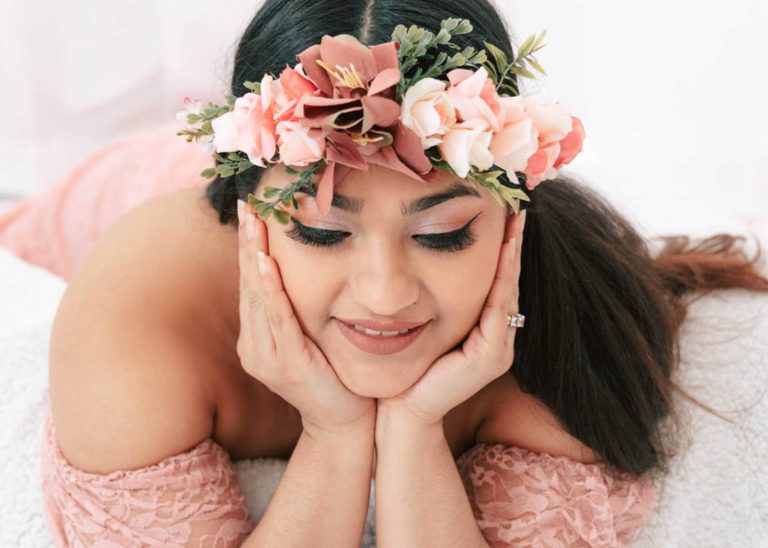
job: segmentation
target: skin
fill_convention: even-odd
[[[326,217],[320,216],[313,197],[297,193],[298,209],[286,209],[304,225],[313,228],[342,231],[351,234],[338,245],[330,247],[315,247],[294,240],[287,234],[293,224],[281,225],[272,217],[266,221],[267,251],[278,265],[280,279],[302,330],[323,352],[341,381],[351,392],[364,397],[391,400],[412,388],[436,360],[461,344],[479,320],[496,275],[502,244],[511,234],[511,208],[501,206],[481,187],[472,185],[481,195],[453,198],[415,215],[402,215],[400,204],[443,190],[458,182],[470,186],[467,182],[441,169],[439,179],[430,183],[422,183],[382,166],[370,165],[368,171],[352,170],[333,191],[351,199],[364,200],[361,213],[352,213],[333,207]],[[347,341],[334,321],[334,317],[397,321],[430,322],[413,344],[400,353],[381,356],[363,352]],[[459,229],[476,216],[470,227],[476,242],[455,252],[441,252],[421,247],[412,235],[443,233]],[[266,172],[255,195],[263,200],[266,186],[284,188],[296,179],[278,165]]]

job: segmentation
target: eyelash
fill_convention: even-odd
[[[477,213],[469,222],[459,229],[450,232],[426,235],[417,235],[413,236],[417,241],[419,246],[429,250],[441,253],[458,251],[466,248],[475,243],[476,237],[469,229],[470,224],[475,220],[480,213]],[[331,247],[340,244],[347,236],[340,237],[335,235],[350,234],[342,231],[332,231],[307,227],[298,222],[295,218],[291,217],[295,226],[286,232],[289,237],[301,243],[316,247]],[[428,245],[422,242],[433,242]]]

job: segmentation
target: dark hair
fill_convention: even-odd
[[[740,287],[768,293],[768,280],[754,267],[761,251],[750,261],[736,244],[744,238],[720,234],[695,243],[685,236],[663,237],[663,250],[653,255],[648,245],[622,215],[594,191],[570,176],[543,182],[532,192],[525,227],[520,284],[520,307],[527,315],[526,327],[516,334],[514,362],[510,370],[521,388],[546,404],[570,434],[592,449],[614,471],[641,474],[653,469],[664,470],[674,450],[660,428],[663,418],[675,416],[673,389],[710,411],[674,384],[670,376],[679,360],[678,331],[684,319],[687,303],[682,297],[688,293]],[[457,43],[482,49],[484,40],[493,43],[513,58],[510,34],[496,8],[487,0],[353,0],[342,2],[327,0],[266,0],[240,39],[234,62],[231,93],[240,96],[248,91],[242,83],[257,80],[266,72],[278,75],[287,64],[294,66],[297,53],[320,41],[323,35],[351,34],[368,46],[389,41],[397,23],[439,29],[441,20],[451,17],[471,20],[474,31],[454,38]],[[222,224],[237,224],[236,199],[245,199],[256,187],[265,170],[256,166],[241,174],[211,181],[206,193]]]

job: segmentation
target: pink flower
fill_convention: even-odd
[[[400,119],[404,125],[412,130],[420,137],[422,149],[427,149],[442,142],[442,137],[456,122],[456,115],[455,108],[446,91],[446,83],[432,78],[424,78],[407,89],[403,98]]]
[[[558,102],[556,98],[547,91],[543,90],[533,94],[522,96],[526,111],[538,133],[538,147],[535,153],[530,157],[524,170],[526,177],[526,187],[531,191],[542,181],[555,178],[558,174],[554,165],[560,154],[560,143],[572,130],[572,118],[568,110]]]
[[[547,145],[541,146],[538,149],[529,159],[526,167],[524,171],[526,175],[526,186],[529,190],[533,190],[541,181],[552,179],[557,176],[557,170],[553,167],[560,151],[560,144],[556,142]]]
[[[528,95],[521,96],[526,108],[527,114],[532,118],[533,122],[539,133],[539,143],[543,145],[561,141],[572,129],[572,122],[570,113],[567,108],[560,104],[556,98],[547,89]]]
[[[397,85],[401,79],[396,41],[367,47],[350,35],[342,34],[337,36],[324,35],[320,43],[307,48],[297,56],[306,74],[319,89],[313,94],[304,93],[293,112],[304,127],[320,129],[326,132],[326,168],[320,178],[316,198],[318,209],[322,215],[329,211],[334,186],[352,169],[366,170],[369,162],[388,166],[422,182],[433,179],[433,166],[419,144],[419,137],[399,120],[401,108],[397,101]]]
[[[447,91],[454,104],[459,115],[459,120],[464,121],[474,119],[481,119],[486,121],[494,133],[500,130],[498,118],[501,110],[499,98],[492,80],[489,79],[486,67],[482,67],[476,71],[465,69],[453,69],[447,75],[451,83]]]
[[[274,101],[279,90],[271,75],[267,74],[263,78],[261,84],[261,94],[249,93],[240,98],[236,99],[233,110],[215,119],[211,123],[215,134],[214,141],[214,146],[218,152],[227,152],[240,151],[245,152],[252,163],[261,167],[265,167],[264,160],[271,161],[276,151],[276,122],[274,118]]]
[[[306,128],[296,121],[282,121],[277,124],[278,144],[281,162],[287,165],[298,166],[305,166],[320,160],[325,155],[325,136],[322,130],[314,128]]]
[[[314,95],[318,91],[318,87],[300,71],[302,68],[300,63],[294,68],[288,66],[283,70],[278,81],[279,89],[280,90],[275,100],[276,108],[276,118],[281,121],[297,119],[294,113],[294,109],[301,98],[306,94]]]
[[[501,122],[501,130],[494,135],[489,148],[494,157],[494,164],[506,170],[509,180],[514,183],[518,182],[516,172],[523,172],[527,166],[528,160],[536,151],[538,147],[538,131],[534,125],[532,119],[527,115],[524,102],[520,96],[513,97],[505,96],[498,99],[501,106],[501,114],[499,118]]]
[[[492,167],[494,159],[489,149],[492,133],[488,123],[482,119],[470,119],[453,126],[447,134],[443,137],[443,141],[438,146],[443,157],[457,175],[462,178],[466,177],[473,165],[480,170],[486,170]]]
[[[312,95],[305,93],[299,101],[295,112],[305,126],[329,130],[334,129],[345,131],[355,136],[362,136],[375,127],[389,127],[396,124],[401,109],[396,100],[396,87],[400,79],[399,63],[396,44],[391,42],[368,48],[350,35],[323,36],[321,44],[312,46],[298,55],[304,69],[319,89],[319,93]]]
[[[560,153],[553,167],[558,168],[565,164],[568,164],[582,149],[583,142],[585,137],[584,127],[580,119],[576,117],[572,117],[573,125],[573,129],[560,143]]]

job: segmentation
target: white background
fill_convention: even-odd
[[[768,240],[768,84],[763,66],[768,48],[768,4],[752,0],[728,2],[682,0],[633,3],[606,0],[500,1],[517,45],[530,34],[548,29],[547,45],[537,56],[550,76],[545,84],[584,122],[587,136],[582,153],[565,169],[597,187],[646,234],[669,233],[707,234],[715,232],[756,233]],[[235,44],[260,2],[239,0],[126,0],[61,2],[0,0],[0,101],[4,131],[0,133],[0,196],[5,202],[52,186],[89,153],[120,137],[165,123],[179,110],[183,96],[220,101],[226,91]]]

